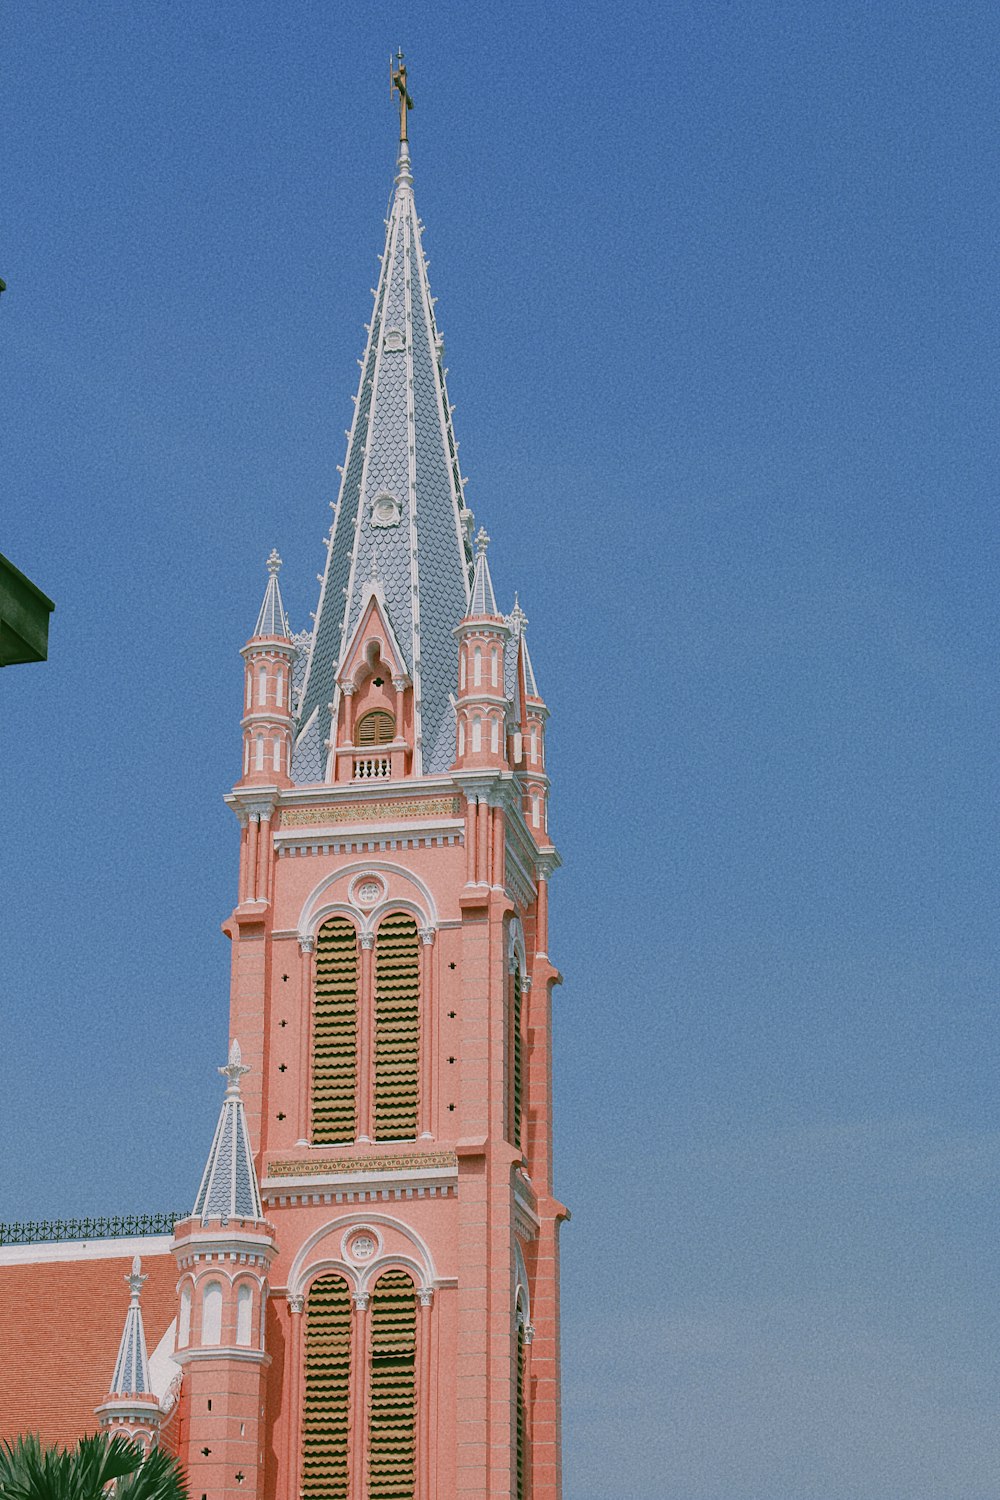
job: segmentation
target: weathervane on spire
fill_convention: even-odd
[[[400,143],[408,143],[408,127],[407,112],[415,106],[407,88],[407,72],[403,53],[400,48],[397,53],[396,65],[393,67],[393,59],[390,53],[390,70],[391,82],[390,97],[398,92],[400,103]]]

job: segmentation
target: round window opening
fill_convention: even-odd
[[[371,526],[376,527],[391,527],[399,524],[401,513],[401,507],[399,501],[392,495],[386,492],[376,496],[372,503],[371,510]]]
[[[371,1235],[363,1233],[355,1236],[351,1241],[349,1247],[349,1253],[354,1260],[365,1260],[371,1257],[375,1252],[376,1246],[375,1241]]]

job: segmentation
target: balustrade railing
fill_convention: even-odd
[[[353,775],[355,780],[387,779],[391,777],[391,757],[386,755],[355,757]]]
[[[29,1221],[0,1223],[0,1245],[19,1245],[136,1237],[172,1234],[175,1222],[189,1215],[182,1213],[156,1213],[148,1214],[54,1220],[50,1221]]]

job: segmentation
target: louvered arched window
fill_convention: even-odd
[[[312,1058],[312,1141],[322,1144],[354,1142],[356,1131],[356,1069],[358,961],[355,929],[345,918],[336,917],[327,922],[319,931],[316,942]]]
[[[346,1280],[336,1275],[323,1275],[313,1282],[308,1294],[305,1317],[305,1386],[302,1413],[302,1470],[300,1495],[306,1500],[347,1500],[349,1489],[349,1455],[348,1432],[350,1381],[352,1300]]]
[[[371,1302],[371,1343],[369,1421],[369,1500],[411,1500],[415,1493],[416,1341],[416,1299],[413,1281],[403,1270],[385,1271],[374,1286]]]
[[[377,932],[375,957],[374,1132],[376,1141],[415,1139],[417,1127],[419,1036],[419,941],[416,923],[408,914],[394,913],[384,918]]]
[[[357,724],[356,742],[357,746],[373,746],[387,744],[393,741],[395,734],[395,720],[393,715],[383,710],[375,710],[364,715]]]

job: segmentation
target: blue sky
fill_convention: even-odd
[[[272,544],[295,628],[308,624],[377,266],[395,151],[385,55],[402,42],[411,66],[415,178],[472,508],[492,533],[491,568],[504,604],[521,591],[538,679],[552,709],[553,830],[566,862],[553,888],[553,951],[567,978],[557,1000],[558,1188],[575,1213],[564,1233],[566,1500],[985,1500],[1000,1488],[1000,1305],[995,1202],[1000,1149],[997,905],[997,66],[1000,19],[988,4],[732,3],[377,6],[23,3],[4,37],[1,549],[56,600],[48,665],[5,672],[0,684],[7,818],[0,859],[5,1082],[0,1097],[0,1213],[9,1218],[188,1207],[211,1139],[227,1033],[228,945],[217,929],[235,899],[237,828],[220,799],[238,772],[242,644],[254,620]]]

